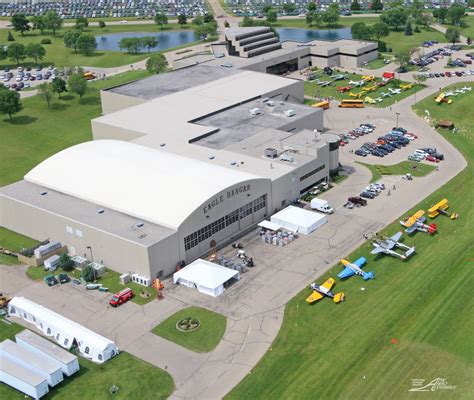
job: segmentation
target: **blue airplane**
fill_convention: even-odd
[[[340,272],[337,276],[341,279],[345,279],[354,275],[358,275],[362,276],[364,280],[374,279],[374,272],[365,272],[360,268],[366,263],[366,259],[364,257],[360,257],[353,263],[352,263],[345,259],[341,259],[341,263],[345,266],[344,270]]]

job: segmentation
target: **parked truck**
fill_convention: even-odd
[[[330,205],[328,201],[322,199],[314,198],[310,201],[310,205],[311,209],[319,211],[327,214],[331,214],[335,211],[334,210]]]
[[[131,299],[134,295],[133,291],[129,288],[126,288],[113,295],[109,302],[110,306],[116,307],[126,302]]]

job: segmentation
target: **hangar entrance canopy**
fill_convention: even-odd
[[[275,214],[271,218],[271,222],[289,230],[307,235],[314,231],[327,222],[324,215],[293,206],[288,206],[288,207]]]
[[[240,280],[240,272],[200,259],[198,259],[174,274],[173,275],[173,281],[176,285],[178,283],[190,287],[195,287],[201,293],[215,297],[221,295],[224,291],[224,284],[232,279]]]

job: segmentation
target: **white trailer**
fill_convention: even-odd
[[[7,358],[0,355],[0,381],[29,396],[35,399],[39,399],[50,391],[49,390],[47,380],[41,376]]]
[[[63,374],[69,377],[75,373],[80,369],[78,358],[74,355],[37,334],[27,329],[15,335],[16,343],[38,354],[43,355],[49,359],[56,361],[60,364]]]
[[[64,378],[60,364],[43,356],[36,354],[32,351],[8,339],[0,343],[0,355],[2,358],[6,358],[26,368],[45,379],[49,385],[53,387],[63,381]]]

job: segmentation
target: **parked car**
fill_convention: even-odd
[[[57,284],[58,284],[58,282],[55,276],[51,274],[49,274],[44,277],[44,282],[49,286],[53,286]]]
[[[355,151],[355,154],[359,156],[365,157],[367,156],[366,152],[360,149],[359,149]]]
[[[69,275],[68,277],[67,273],[62,273],[60,274],[59,274],[57,278],[61,284],[63,284],[69,282]]]
[[[429,155],[425,157],[425,160],[436,163],[439,163],[440,161],[440,160],[431,155]]]
[[[360,197],[364,198],[373,199],[374,199],[375,195],[372,193],[365,191],[363,191],[360,195]]]

